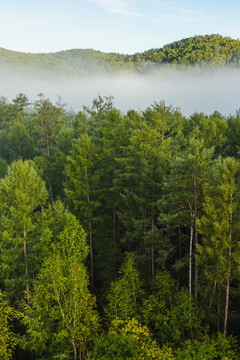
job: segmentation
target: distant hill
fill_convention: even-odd
[[[151,49],[144,52],[131,55],[126,55],[115,53],[106,53],[89,49],[76,49],[45,54],[37,54],[18,52],[0,48],[0,68],[6,66],[11,69],[23,68],[27,71],[29,70],[38,72],[42,71],[48,74],[58,74],[67,75],[80,74],[92,72],[114,72],[124,70],[129,70],[142,71],[150,66],[155,66],[160,64],[202,66],[208,65],[215,66],[240,66],[240,40],[236,40],[218,35],[205,35],[192,37],[171,43],[159,49]]]
[[[184,39],[183,40],[174,42],[159,49],[153,49],[146,51],[141,55],[146,61],[150,61],[154,63],[183,64],[185,65],[196,64],[229,65],[238,66],[240,65],[240,40],[235,40],[228,37],[223,37],[219,35],[206,35],[204,36],[197,36]]]

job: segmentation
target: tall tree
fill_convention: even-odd
[[[91,291],[94,292],[94,266],[93,243],[93,223],[94,212],[98,206],[98,202],[94,201],[93,186],[97,184],[97,179],[93,171],[94,160],[96,149],[94,145],[87,134],[80,137],[75,143],[69,157],[67,158],[66,171],[68,178],[65,185],[65,190],[70,203],[74,212],[77,216],[88,233],[90,250],[91,281]]]
[[[16,337],[11,328],[11,321],[20,315],[11,307],[9,305],[6,299],[0,290],[0,356],[2,360],[9,360],[11,359],[13,355],[14,349],[16,346]]]
[[[33,162],[20,160],[11,164],[8,169],[7,175],[0,181],[1,219],[1,250],[2,274],[7,291],[19,297],[19,292],[23,291],[23,283],[28,293],[32,273],[30,268],[28,255],[29,255],[28,247],[33,248],[34,238],[31,237],[36,227],[36,218],[38,209],[45,203],[48,196],[44,183],[35,170]]]
[[[38,139],[38,143],[40,140],[40,147],[44,149],[49,158],[51,151],[51,147],[53,143],[59,123],[61,123],[62,108],[58,106],[53,105],[49,99],[45,99],[43,94],[41,92],[39,95],[39,100],[35,102],[34,107],[36,111],[35,118],[36,123],[39,127],[34,130],[39,132],[37,135]]]
[[[119,271],[119,276],[116,280],[111,283],[110,290],[107,296],[108,304],[106,308],[106,314],[109,320],[113,320],[115,318],[119,318],[123,320],[127,320],[128,318],[135,317],[139,317],[139,309],[140,301],[142,293],[139,273],[135,266],[134,255],[133,253],[128,253]]]
[[[159,209],[159,200],[163,194],[162,191],[164,180],[168,170],[168,164],[175,149],[174,140],[180,130],[180,125],[182,117],[179,111],[167,105],[163,102],[153,104],[144,112],[141,120],[138,115],[137,122],[130,133],[128,142],[125,144],[122,158],[118,159],[122,167],[118,182],[118,186],[121,195],[119,203],[119,217],[125,231],[122,236],[122,241],[128,249],[135,250],[139,258],[139,262],[144,269],[144,273],[153,277],[156,270],[156,265],[164,262],[166,246],[162,226],[158,221]]]
[[[203,244],[200,248],[200,253],[206,272],[206,276],[210,281],[226,287],[224,321],[223,332],[224,338],[227,333],[227,328],[229,304],[230,281],[231,281],[233,269],[233,258],[232,253],[235,252],[235,256],[238,251],[238,247],[236,235],[236,221],[239,221],[237,213],[239,205],[239,196],[237,192],[236,177],[239,171],[239,162],[233,158],[228,157],[224,159],[218,159],[213,168],[211,173],[210,186],[206,191],[205,200],[203,206],[203,215],[199,221],[200,230],[203,235]]]
[[[199,216],[199,209],[201,209],[203,198],[203,188],[207,181],[207,176],[209,169],[211,158],[213,154],[213,148],[207,149],[204,144],[204,140],[200,136],[198,128],[186,139],[183,138],[183,150],[173,158],[170,164],[170,175],[166,178],[164,194],[162,204],[167,210],[166,218],[163,213],[161,216],[163,222],[175,224],[177,229],[184,228],[187,224],[189,231],[189,247],[188,251],[189,271],[188,281],[189,285],[189,292],[191,295],[192,291],[193,264],[195,265],[194,274],[194,294],[195,302],[197,302],[198,292],[198,273],[199,269],[198,260],[198,226],[197,220]]]
[[[79,223],[73,215],[71,215],[67,224],[59,235],[55,240],[52,249],[52,254],[45,262],[34,284],[29,303],[25,303],[23,321],[27,328],[27,337],[23,338],[22,347],[31,348],[33,352],[46,358],[56,356],[68,359],[84,359],[87,351],[91,346],[95,340],[98,328],[98,316],[95,310],[95,299],[90,293],[88,289],[88,277],[84,262],[88,252],[88,248],[86,244],[86,236],[82,228]]]

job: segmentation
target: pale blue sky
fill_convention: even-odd
[[[139,52],[153,48],[158,48],[170,42],[198,34],[202,35],[216,33],[225,36],[229,36],[236,39],[240,37],[240,23],[239,19],[240,7],[240,1],[236,0],[162,0],[47,0],[0,0],[0,47],[14,50],[32,52],[54,52],[60,50],[76,48],[89,48],[109,52],[132,53]]]

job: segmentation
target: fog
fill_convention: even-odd
[[[87,106],[91,106],[92,100],[100,94],[102,96],[114,96],[114,106],[125,113],[130,109],[134,109],[140,112],[144,110],[155,101],[165,100],[167,105],[171,104],[175,107],[179,107],[184,115],[188,116],[196,112],[203,112],[207,114],[211,114],[216,110],[225,115],[234,114],[236,110],[240,108],[240,70],[236,69],[227,68],[219,70],[180,69],[160,68],[153,70],[149,70],[142,73],[132,73],[128,72],[111,75],[90,75],[70,77],[59,76],[54,78],[50,75],[33,73],[23,69],[14,71],[2,66],[0,68],[0,94],[11,100],[20,92],[24,93],[29,97],[30,101],[36,101],[38,93],[42,93],[53,102],[57,102],[57,97],[60,95],[63,100],[67,105],[67,109],[77,111],[82,110],[83,105]]]

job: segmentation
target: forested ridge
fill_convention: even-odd
[[[43,71],[52,74],[72,75],[81,74],[85,74],[91,72],[114,72],[124,70],[145,71],[150,67],[161,65],[178,66],[176,65],[207,66],[239,66],[240,52],[240,40],[236,40],[218,35],[210,35],[200,36],[201,35],[176,41],[161,48],[150,49],[142,53],[136,53],[131,55],[114,53],[106,53],[90,49],[75,49],[45,54],[35,54],[12,51],[0,48],[0,64],[11,68],[22,67],[26,70],[30,71]]]
[[[2,96],[0,100],[0,339],[0,358],[4,359],[148,359],[177,360],[240,359],[239,345],[240,223],[240,170],[239,161],[240,111],[224,116],[217,111],[210,115],[195,113],[188,117],[183,116],[180,110],[162,101],[153,103],[141,113],[131,110],[124,114],[114,107],[113,98],[98,96],[91,105],[76,113],[67,111],[60,100],[55,105],[41,93],[32,105],[24,94],[20,94],[11,101]]]

